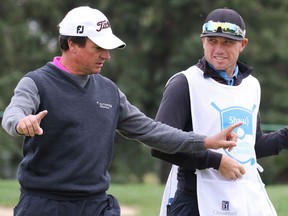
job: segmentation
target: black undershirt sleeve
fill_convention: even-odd
[[[277,131],[268,133],[264,133],[261,129],[260,118],[260,114],[258,114],[257,128],[256,137],[255,149],[256,155],[257,158],[261,158],[273,155],[277,155],[281,152],[280,151],[284,149],[288,149],[288,128],[283,128]]]

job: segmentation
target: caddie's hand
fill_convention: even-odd
[[[204,140],[204,144],[207,150],[208,149],[216,149],[223,148],[227,149],[227,147],[230,152],[234,146],[235,147],[237,144],[236,142],[238,138],[237,134],[233,132],[233,130],[243,124],[241,123],[243,122],[238,122],[233,124],[211,137],[206,137]]]
[[[242,177],[245,173],[246,172],[243,166],[231,158],[225,155],[222,155],[222,157],[218,171],[223,175],[221,176],[223,176],[228,179],[235,180]]]
[[[43,134],[43,130],[40,126],[41,120],[47,115],[48,111],[46,110],[44,110],[35,115],[29,115],[21,119],[18,123],[16,127],[16,129],[18,133],[26,136],[30,136],[32,137],[36,135],[41,135]]]

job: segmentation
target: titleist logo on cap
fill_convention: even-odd
[[[97,29],[95,30],[99,32],[100,31],[103,29],[110,28],[111,27],[109,21],[107,20],[103,20],[105,21],[101,21],[97,23],[98,24],[96,25],[100,27]]]

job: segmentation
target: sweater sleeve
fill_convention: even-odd
[[[190,104],[190,99],[188,83],[186,78],[183,74],[179,74],[172,78],[165,88],[162,100],[159,109],[157,113],[156,120],[182,130],[188,131],[192,131],[192,122]],[[175,164],[184,168],[193,170],[198,169],[213,168],[218,169],[221,161],[222,155],[218,153],[208,150],[202,152],[189,154],[189,153],[166,154],[155,149],[152,149],[151,152],[152,156],[156,157],[162,160]]]
[[[147,145],[160,151],[172,154],[178,152],[196,152],[205,150],[204,143],[204,138],[207,136],[200,135],[193,132],[185,132],[162,123],[156,122],[152,119],[146,116],[137,108],[129,103],[125,95],[119,90],[120,98],[120,112],[117,130],[120,134],[128,138],[139,141]]]
[[[3,115],[2,123],[2,127],[6,130],[9,135],[15,136],[19,135],[16,131],[16,126],[21,118],[34,113],[37,111],[40,103],[40,97],[39,99],[38,89],[35,83],[31,78],[27,77],[23,77],[19,82],[15,88],[13,97],[11,99],[10,103],[6,108]]]

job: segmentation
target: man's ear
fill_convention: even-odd
[[[248,38],[245,38],[245,39],[241,41],[241,48],[242,46],[241,51],[242,52],[244,50],[248,43]]]
[[[69,38],[67,43],[70,51],[73,53],[75,53],[77,51],[78,45],[71,40],[71,38]]]

